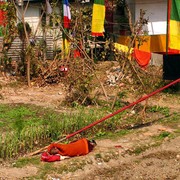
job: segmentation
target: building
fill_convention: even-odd
[[[127,3],[131,11],[132,19],[133,24],[138,21],[140,16],[140,12],[145,9],[145,16],[148,20],[148,24],[143,27],[143,30],[145,31],[139,32],[139,37],[145,39],[142,45],[138,46],[137,42],[135,43],[135,47],[143,51],[152,53],[152,61],[156,61],[155,65],[156,64],[163,64],[164,74],[164,79],[175,79],[180,77],[180,19],[180,0],[127,0]],[[117,40],[120,44],[128,45],[128,39],[127,41],[128,36],[120,35]]]

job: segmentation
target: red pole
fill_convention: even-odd
[[[116,111],[115,112],[108,115],[97,121],[93,122],[93,123],[88,125],[81,129],[73,133],[66,136],[66,139],[70,139],[69,138],[74,136],[75,135],[92,127],[106,120],[107,119],[108,119],[125,110],[139,103],[152,96],[171,86],[179,82],[180,82],[180,78],[176,80],[161,88],[147,95],[132,103]]]

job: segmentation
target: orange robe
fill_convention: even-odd
[[[69,157],[78,156],[85,155],[89,153],[88,142],[88,140],[84,138],[81,139],[76,141],[68,144],[63,144],[53,143],[48,147],[47,151],[50,152],[51,148],[55,147],[59,150],[59,154],[63,156],[71,156]]]

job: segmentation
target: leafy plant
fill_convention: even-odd
[[[163,140],[165,138],[170,136],[172,134],[169,132],[165,131],[161,133],[157,136],[154,136],[155,139],[159,140]]]
[[[156,105],[157,106],[153,106],[149,109],[147,110],[150,112],[159,112],[166,116],[167,118],[169,115],[169,111],[170,113],[169,108],[165,107],[161,107]]]
[[[5,71],[7,71],[9,67],[10,61],[11,63],[11,58],[8,58],[7,53],[12,44],[12,43],[15,38],[17,34],[16,23],[17,18],[16,17],[16,12],[15,8],[14,3],[8,2],[4,2],[0,4],[0,9],[4,11],[6,14],[6,19],[4,23],[5,24],[4,28],[3,26],[1,27],[3,39],[2,50],[2,54],[3,54],[1,58],[0,59],[0,63]]]

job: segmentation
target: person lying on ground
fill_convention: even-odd
[[[80,156],[85,155],[92,151],[96,145],[96,142],[93,140],[88,140],[85,138],[83,138],[72,142],[68,144],[64,144],[54,143],[50,144],[47,150],[47,152],[42,153],[41,158],[42,161],[50,162],[63,160],[68,158],[76,156]]]

